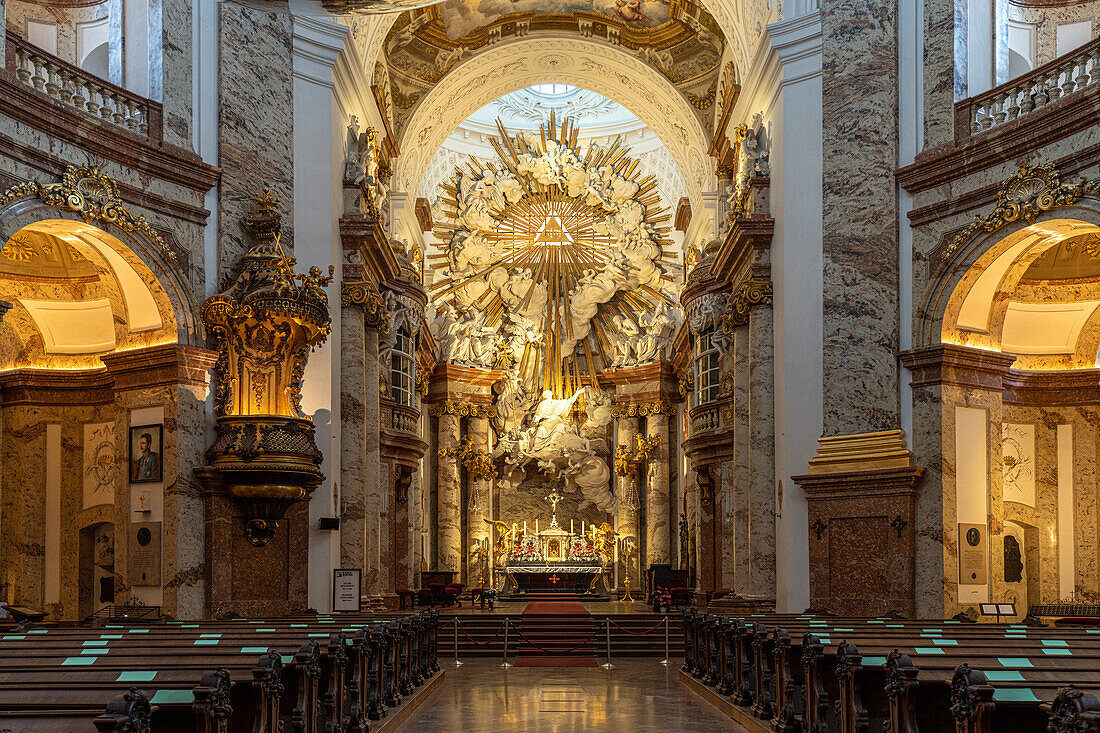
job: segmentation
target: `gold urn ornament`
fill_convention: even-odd
[[[240,504],[244,517],[246,538],[254,545],[263,546],[273,538],[279,520],[293,503],[306,500],[323,479],[321,451],[316,447],[314,424],[300,409],[302,381],[310,351],[324,342],[331,328],[328,301],[323,288],[331,282],[332,266],[327,277],[313,266],[308,274],[294,274],[295,258],[287,257],[278,243],[281,226],[277,203],[266,188],[257,200],[259,210],[244,217],[255,243],[242,259],[239,276],[226,290],[206,300],[200,314],[218,358],[213,374],[216,439],[205,455],[210,465],[196,471],[206,490],[223,492]]]

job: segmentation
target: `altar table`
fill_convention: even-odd
[[[569,594],[606,595],[606,588],[603,583],[603,568],[597,565],[588,565],[556,563],[549,564],[541,563],[529,565],[510,565],[505,568],[505,586],[502,592],[507,596],[521,596],[533,593],[562,593]]]

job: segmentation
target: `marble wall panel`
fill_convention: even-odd
[[[822,37],[831,40],[822,46],[823,150],[823,375],[824,433],[830,436],[896,429],[899,418],[897,369],[895,355],[898,345],[897,205],[893,172],[898,163],[897,94],[897,4],[867,0],[827,0],[822,5]]]
[[[164,141],[186,149],[192,149],[192,79],[193,75],[192,22],[192,3],[187,0],[150,0],[150,76],[151,96],[162,100]]]
[[[253,200],[265,185],[280,202],[279,210],[282,215],[282,245],[289,255],[293,249],[293,173],[292,56],[292,30],[290,16],[285,8],[263,7],[231,1],[219,3],[219,164],[222,170],[219,193],[218,270],[220,283],[225,281],[250,245],[241,226],[243,216],[254,209]]]

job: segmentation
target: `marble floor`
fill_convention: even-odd
[[[483,733],[513,731],[536,733],[622,732],[637,733],[694,733],[700,731],[747,731],[680,686],[678,663],[666,667],[651,659],[617,660],[615,669],[589,668],[502,668],[489,660],[471,660],[458,667],[445,665],[446,675],[441,685],[395,733],[425,733],[441,731],[460,733]]]

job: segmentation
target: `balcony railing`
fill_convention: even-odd
[[[718,429],[721,425],[719,404],[705,404],[692,408],[689,413],[689,417],[692,431],[693,434]]]
[[[69,107],[93,116],[106,122],[153,140],[162,140],[162,108],[160,104],[103,80],[40,49],[8,30],[6,36],[6,66],[20,82]]]
[[[420,411],[414,408],[395,404],[392,409],[391,429],[415,435],[419,435],[419,423]]]
[[[955,108],[955,138],[959,141],[1032,113],[1063,97],[1100,85],[1100,37],[1071,52],[986,92],[956,103]]]

